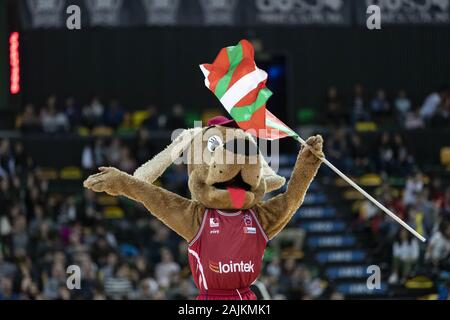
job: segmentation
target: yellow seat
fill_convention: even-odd
[[[105,218],[112,219],[116,219],[123,218],[124,216],[124,212],[122,208],[115,206],[108,206],[103,209],[103,215]]]
[[[116,206],[118,203],[118,198],[105,194],[100,194],[97,198],[97,203],[101,205],[102,206]]]
[[[145,110],[139,110],[141,111],[136,111],[132,113],[131,117],[131,121],[134,128],[138,128],[141,127],[142,123],[149,117],[149,111]]]
[[[359,183],[364,186],[377,186],[381,185],[382,181],[381,176],[380,176],[376,174],[366,174],[359,178]]]
[[[450,164],[450,147],[442,147],[440,151],[440,156],[441,164],[445,166],[449,166]]]
[[[71,166],[61,169],[60,174],[60,178],[64,180],[78,180],[82,179],[82,172],[80,168],[74,166]]]
[[[37,173],[37,174],[40,179],[49,180],[54,180],[58,179],[58,172],[56,169],[52,168],[41,168]]]
[[[355,126],[356,131],[362,132],[369,131],[375,131],[377,130],[377,126],[375,122],[357,122]]]
[[[101,127],[96,127],[92,130],[91,134],[94,136],[110,136],[114,133],[112,128],[108,127],[100,126]]]
[[[344,180],[343,179],[338,177],[334,181],[334,185],[337,187],[344,187],[348,186],[348,183]]]
[[[346,191],[345,191],[343,195],[344,199],[351,200],[359,200],[364,199],[364,196],[358,191],[354,189],[350,189]]]
[[[413,278],[406,281],[405,286],[406,288],[411,289],[429,289],[433,287],[434,285],[433,281],[429,278],[425,276],[417,276]]]
[[[88,128],[84,127],[79,127],[78,130],[78,135],[83,136],[89,136],[90,132],[90,130]]]
[[[439,297],[438,294],[427,294],[429,295],[422,296],[417,299],[419,300],[438,300]]]

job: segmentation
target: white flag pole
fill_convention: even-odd
[[[343,179],[368,199],[380,209],[386,213],[398,223],[423,242],[427,241],[425,238],[396,215],[384,206],[349,178],[325,158],[321,157],[315,153],[311,147],[310,151],[319,158],[332,170]],[[297,135],[296,139],[304,146],[309,148],[305,141],[301,137]]]

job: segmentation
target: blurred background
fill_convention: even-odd
[[[271,111],[305,137],[318,132],[324,136],[326,157],[428,239],[424,244],[416,240],[328,169],[322,167],[303,204],[285,231],[267,245],[263,271],[254,289],[260,298],[281,299],[450,299],[450,0],[351,1],[347,0],[72,0],[0,0],[0,299],[192,299],[197,293],[187,264],[187,244],[137,204],[125,198],[115,198],[82,189],[82,181],[100,165],[112,165],[130,173],[168,144],[173,129],[192,126],[194,120],[205,120],[224,111],[222,106],[204,85],[199,63],[211,63],[220,49],[246,38],[254,44],[257,65],[269,73],[268,87],[275,93],[267,104]],[[156,183],[188,197],[186,168],[175,165]],[[281,141],[280,174],[289,177],[300,145],[286,138]],[[81,291],[66,289],[66,267],[72,264],[82,267]],[[369,4],[381,5],[381,30],[368,30],[366,9]],[[78,5],[81,13],[81,30],[67,29],[67,6]],[[370,264],[381,268],[381,286],[369,291],[366,284]]]

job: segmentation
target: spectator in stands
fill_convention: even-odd
[[[83,107],[82,109],[82,113],[83,123],[86,127],[91,128],[103,124],[103,120],[105,109],[98,96],[94,95],[88,104]]]
[[[346,170],[351,168],[351,160],[349,154],[347,140],[345,130],[341,128],[336,130],[333,135],[331,135],[327,138],[327,142],[325,145],[327,157],[336,165],[340,168],[344,168]]]
[[[180,129],[180,128],[184,128],[186,127],[185,116],[185,111],[183,105],[179,103],[177,103],[172,107],[172,111],[167,121],[167,128],[171,130]]]
[[[417,239],[411,236],[409,232],[402,228],[399,232],[398,237],[395,241],[393,245],[392,252],[392,273],[389,279],[389,283],[394,284],[400,281],[400,283],[404,283],[411,274],[413,268],[417,262],[419,257],[420,250],[419,249],[419,244]]]
[[[12,152],[10,147],[10,143],[8,139],[2,139],[4,140],[0,140],[0,177],[8,177],[14,174],[15,172],[15,161],[13,152]]]
[[[13,282],[11,278],[4,277],[0,279],[0,300],[19,300],[20,296],[18,293],[14,292],[13,287]]]
[[[369,121],[370,119],[370,115],[366,108],[366,105],[364,97],[364,89],[362,85],[360,84],[355,84],[354,89],[354,91],[352,103],[352,123],[355,124],[356,122],[363,121]]]
[[[391,140],[391,135],[387,132],[383,132],[379,143],[376,149],[377,149],[379,154],[378,157],[379,171],[381,171],[389,174],[393,172],[394,149]]]
[[[118,166],[119,169],[125,172],[132,174],[136,170],[137,166],[137,164],[135,160],[132,156],[129,148],[125,147],[122,147],[120,153],[121,151],[120,160]]]
[[[365,173],[370,172],[374,168],[370,168],[370,163],[369,158],[370,154],[369,149],[367,145],[362,143],[361,138],[357,133],[353,133],[350,138],[349,148],[351,161],[352,161],[352,173],[356,175],[361,175]]]
[[[107,149],[107,161],[109,165],[118,167],[117,166],[119,165],[121,159],[122,151],[121,153],[122,148],[122,144],[120,140],[116,136],[111,142],[108,148]]]
[[[135,298],[139,300],[153,300],[158,292],[159,288],[158,283],[152,278],[144,278],[139,283]]]
[[[426,121],[432,118],[435,114],[437,112],[438,108],[448,93],[448,89],[446,86],[442,86],[442,87],[428,95],[424,101],[420,109],[420,115],[423,120]]]
[[[325,101],[325,107],[327,118],[327,122],[332,125],[336,125],[340,124],[343,114],[342,105],[342,101],[338,94],[337,88],[334,86],[330,86],[328,89]]]
[[[391,110],[390,104],[387,99],[386,94],[384,89],[378,89],[375,96],[372,100],[370,105],[372,114],[376,120],[381,121],[385,119],[389,114]]]
[[[425,258],[427,261],[431,263],[434,268],[440,267],[444,270],[449,270],[450,266],[450,224],[449,220],[445,220],[441,222],[439,229],[438,229],[432,236],[429,242],[426,253]]]
[[[421,116],[420,115],[420,111],[421,110],[417,109],[409,112],[406,115],[404,126],[407,130],[421,129],[425,127],[425,123]]]
[[[429,200],[429,189],[424,187],[423,191],[418,194],[416,202],[413,208],[423,216],[424,221],[423,221],[425,229],[425,235],[430,235],[437,227],[439,219],[439,213],[438,206]]]
[[[81,125],[81,110],[78,105],[77,106],[74,98],[70,96],[65,101],[65,113],[68,119],[71,129],[74,129]]]
[[[66,276],[64,264],[55,262],[52,266],[51,273],[46,282],[45,280],[43,294],[49,299],[55,299],[59,298],[60,285],[65,285],[66,281]]]
[[[450,220],[450,187],[447,187],[445,194],[436,202],[438,206],[440,211],[439,216],[443,218],[441,219],[446,219]]]
[[[106,295],[114,299],[129,299],[133,291],[133,284],[130,278],[131,274],[130,268],[127,264],[123,263],[118,266],[114,272],[114,276],[106,278],[104,286],[105,286],[105,291]]]
[[[407,113],[411,110],[411,102],[407,95],[406,91],[404,89],[400,89],[398,93],[396,98],[394,102],[395,109],[397,114],[397,119],[399,123],[403,126],[404,125]]]
[[[30,103],[28,103],[25,107],[23,113],[18,116],[16,120],[16,127],[23,133],[34,133],[39,132],[42,130],[41,121],[39,117],[36,113],[34,105]]]
[[[423,176],[421,172],[418,172],[414,175],[408,176],[403,194],[403,203],[407,206],[411,206],[415,204],[417,197],[422,191],[424,187],[424,185]]]
[[[104,144],[104,140],[101,138],[99,138],[95,140],[94,149],[94,161],[96,166],[98,167],[105,164],[107,160],[107,149]]]
[[[112,127],[113,129],[117,129],[122,122],[123,121],[125,112],[117,99],[112,99],[110,102],[109,107],[105,113],[105,121],[106,125]]]
[[[82,154],[81,161],[81,165],[83,169],[90,171],[94,170],[95,168],[94,152],[91,144],[86,144],[83,149]]]
[[[168,287],[170,284],[170,280],[172,275],[180,271],[180,266],[174,261],[173,256],[171,252],[168,248],[164,247],[160,250],[161,254],[161,261],[156,265],[155,270],[155,276],[157,281],[160,286],[164,287]]]
[[[146,162],[153,157],[156,153],[156,149],[153,144],[149,130],[145,128],[140,128],[137,137],[136,142],[133,153],[136,157],[139,166],[140,165]]]
[[[431,117],[430,122],[430,126],[434,128],[439,127],[446,128],[450,126],[450,94],[446,94],[443,98],[442,101],[435,114]]]
[[[66,114],[57,110],[57,104],[56,96],[52,95],[47,100],[46,104],[42,110],[40,115],[43,129],[44,132],[48,133],[52,133],[65,132],[69,130],[69,121]]]
[[[147,115],[146,119],[143,121],[142,126],[149,130],[153,130],[161,128],[165,126],[165,122],[163,117],[160,114],[158,110],[154,105],[150,105],[147,109]]]
[[[397,175],[403,176],[407,175],[413,171],[414,165],[414,160],[412,156],[409,152],[407,147],[401,134],[395,132],[393,142],[394,164],[393,162],[394,170]]]

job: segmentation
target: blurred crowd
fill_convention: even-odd
[[[410,98],[406,90],[402,89],[392,95],[388,95],[387,90],[380,88],[370,95],[362,84],[355,84],[353,92],[345,95],[340,93],[337,87],[331,85],[325,94],[324,104],[317,120],[325,125],[338,126],[353,126],[359,122],[373,122],[378,126],[392,126],[399,127],[409,130],[430,127],[450,127],[450,90],[447,86],[443,86],[416,101]],[[53,94],[48,97],[42,106],[37,106],[31,103],[26,104],[16,120],[16,128],[25,133],[35,133],[39,132],[48,133],[76,132],[81,127],[91,129],[101,127],[109,128],[115,131],[132,127],[131,115],[118,99],[113,98],[106,102],[96,94],[85,104],[70,96],[62,100]],[[164,129],[171,130],[185,127],[189,124],[186,116],[187,112],[182,104],[176,103],[170,108],[158,108],[153,105],[143,108],[145,115],[145,121],[141,124],[148,129]],[[165,113],[159,110],[164,109]]]
[[[407,177],[405,186],[394,186],[385,181],[380,187],[375,189],[375,197],[422,235],[429,240],[425,243],[421,242],[383,213],[368,200],[363,200],[358,204],[356,212],[356,227],[367,234],[369,246],[372,246],[374,256],[381,261],[391,261],[391,274],[389,278],[389,284],[404,284],[408,279],[417,274],[424,274],[435,280],[440,278],[449,279],[450,263],[450,187],[448,182],[444,185],[439,177],[426,177],[419,171]]]
[[[108,128],[115,132],[133,127],[133,120],[130,113],[123,107],[118,99],[110,99],[107,104],[101,100],[99,96],[95,95],[86,104],[82,105],[73,97],[67,97],[64,101],[60,101],[56,95],[50,95],[42,106],[38,107],[31,103],[26,104],[22,112],[17,116],[15,126],[23,133],[76,133],[79,128],[85,128],[89,130],[96,128]],[[151,105],[144,109],[144,121],[141,123],[142,127],[153,130],[162,129],[170,130],[187,127],[185,110],[182,104],[175,104],[164,113],[153,105]]]
[[[335,86],[330,86],[327,91],[323,108],[326,114],[325,123],[333,125],[338,125],[347,124],[354,125],[358,122],[374,122],[378,125],[391,125],[400,127],[408,130],[425,128],[426,127],[448,127],[450,124],[450,89],[446,86],[440,87],[425,97],[415,102],[404,89],[401,89],[391,95],[389,95],[385,89],[381,88],[377,89],[372,95],[369,95],[362,84],[355,84],[353,91],[350,95],[344,97]]]

